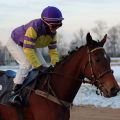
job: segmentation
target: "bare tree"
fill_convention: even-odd
[[[0,41],[0,65],[4,65],[4,47]]]
[[[72,50],[76,48],[77,47],[78,47],[82,46],[85,42],[85,33],[83,29],[81,29],[77,32],[79,33],[74,34],[74,39],[71,41],[70,46],[71,51]]]
[[[106,34],[107,26],[106,22],[102,21],[97,21],[95,22],[96,26],[92,29],[93,33],[97,34],[96,35],[96,37],[98,40],[102,39],[102,37]]]
[[[69,50],[69,46],[68,43],[65,42],[65,39],[63,35],[62,34],[58,34],[57,38],[58,37],[57,41],[58,39],[57,45],[58,43],[58,49],[60,57],[66,56],[67,55]]]
[[[108,37],[109,41],[106,46],[107,52],[112,56],[117,56],[118,52],[120,51],[119,46],[118,40],[119,36],[119,27],[117,26],[115,26],[111,28],[108,30]]]

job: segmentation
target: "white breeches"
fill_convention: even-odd
[[[14,79],[14,83],[17,84],[22,84],[25,78],[28,74],[28,73],[32,68],[31,64],[29,63],[23,51],[22,47],[18,45],[10,38],[7,43],[6,46],[8,50],[16,61],[18,62],[19,66],[19,70],[18,70],[15,78]],[[42,55],[41,50],[37,48],[36,50],[35,48],[36,54],[37,54],[39,59],[40,59],[42,65],[47,66],[48,66]]]

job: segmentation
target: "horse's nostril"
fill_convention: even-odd
[[[111,88],[111,94],[112,96],[116,96],[117,94],[120,90],[120,89],[116,88],[112,87],[114,88]]]

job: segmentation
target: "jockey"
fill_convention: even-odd
[[[28,74],[28,73],[32,68],[37,69],[42,72],[46,70],[47,68],[47,64],[44,59],[39,49],[37,48],[42,48],[48,46],[48,52],[51,59],[51,65],[55,65],[59,60],[58,52],[57,51],[57,47],[56,42],[57,44],[56,35],[56,30],[60,27],[62,26],[62,20],[64,19],[61,12],[58,8],[51,6],[47,6],[42,12],[41,17],[40,19],[36,19],[31,21],[25,25],[23,25],[17,28],[12,31],[11,37],[7,43],[7,48],[8,50],[14,58],[19,64],[19,70],[18,70],[15,78],[14,79],[14,85],[12,93],[13,93],[9,101],[10,103],[15,104],[21,105],[22,98],[21,97],[16,91],[17,91],[20,89],[25,78]]]

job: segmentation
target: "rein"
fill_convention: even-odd
[[[99,75],[97,78],[95,74],[94,75],[93,65],[92,67],[92,62],[91,53],[97,50],[101,50],[100,49],[104,50],[102,47],[96,48],[90,51],[88,47],[87,46],[88,60],[88,61],[85,66],[83,72],[84,70],[83,74],[85,73],[85,69],[86,69],[88,65],[90,65],[91,77],[91,81],[85,80],[83,75],[80,79],[78,79],[74,77],[69,75],[69,76],[62,74],[64,73],[52,72],[48,72],[48,74],[54,74],[66,77],[66,78],[70,78],[75,80],[80,81],[83,83],[85,83],[92,84],[92,85],[96,83],[98,84],[97,87],[97,89],[100,89],[101,96],[103,91],[103,90],[107,91],[103,86],[100,80],[101,78],[110,72],[114,72],[110,69],[109,69],[99,74]],[[55,93],[52,89],[50,85],[49,86],[49,87],[53,95],[53,96],[48,93],[44,92],[40,90],[36,90],[34,91],[35,93],[36,94],[48,99],[49,100],[54,102],[62,106],[64,106],[68,108],[69,107],[73,104],[71,103],[69,103],[65,101],[61,100],[57,97]]]
[[[95,84],[98,90],[99,88],[100,90],[101,96],[104,89],[107,93],[107,91],[103,86],[100,80],[101,78],[110,72],[114,72],[110,69],[109,69],[99,74],[98,78],[94,73],[92,62],[92,60],[91,53],[97,50],[101,50],[100,49],[104,50],[102,47],[96,48],[90,51],[88,47],[87,46],[88,60],[88,61],[85,65],[83,70],[83,74],[82,77],[80,78],[79,79],[74,77],[70,75],[64,75],[63,73],[53,72],[48,72],[49,75],[52,74],[55,74],[60,76],[64,76],[64,77],[73,79],[78,81],[82,81],[80,82],[83,83],[93,84],[91,85]],[[48,92],[44,92],[40,90],[39,89],[35,90],[29,87],[27,87],[28,89],[32,91],[37,95],[41,96],[59,105],[63,106],[67,108],[71,108],[69,107],[72,106],[72,103],[67,102],[58,98],[54,91],[49,83],[50,80],[48,79],[48,84],[48,88],[52,93],[53,95],[50,94],[48,90]],[[86,69],[89,64],[90,66],[91,76],[91,80],[89,81],[84,79],[85,77],[83,76],[85,73],[85,69]],[[48,75],[48,78],[50,77]]]

